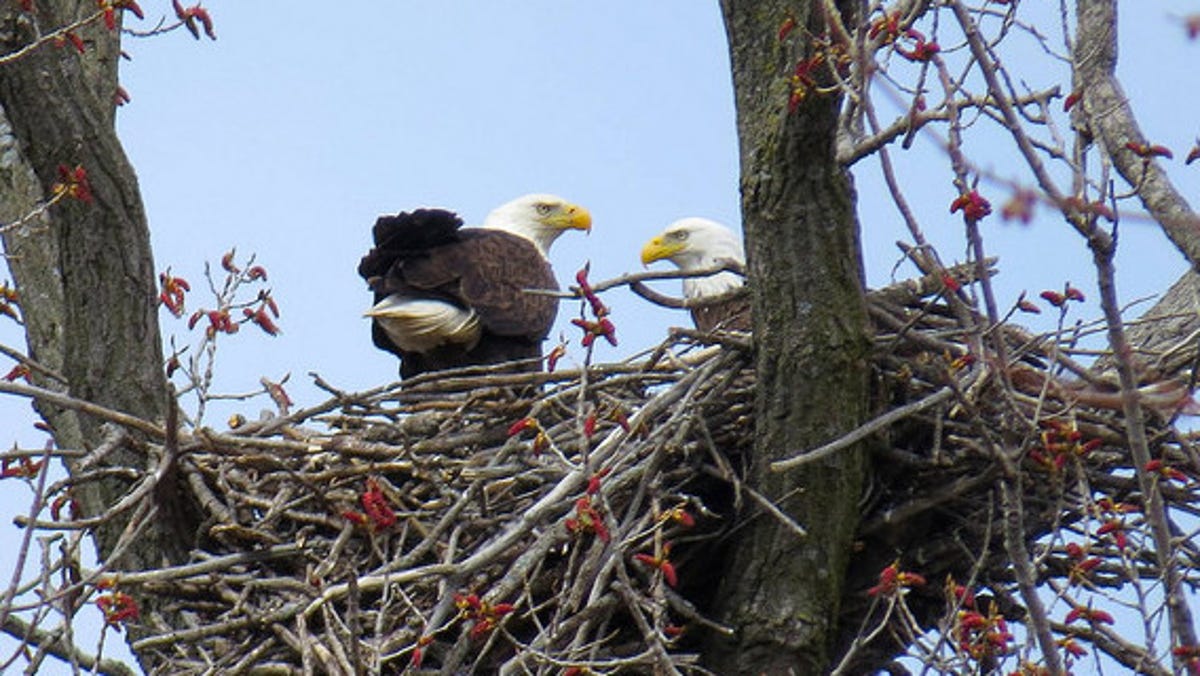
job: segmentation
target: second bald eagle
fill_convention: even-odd
[[[705,218],[691,217],[676,221],[646,243],[641,252],[641,260],[644,265],[660,260],[668,260],[685,272],[690,272],[715,268],[726,262],[732,262],[744,267],[745,259],[741,238],[724,225]],[[684,293],[696,328],[705,332],[720,329],[748,331],[752,328],[748,298],[741,292],[744,282],[743,277],[735,272],[723,271],[712,275],[684,278],[682,282]]]
[[[520,197],[492,211],[481,227],[462,228],[462,219],[445,209],[421,209],[378,218],[373,230],[374,246],[361,261],[358,270],[375,295],[376,304],[365,313],[371,318],[374,345],[401,357],[400,376],[407,378],[425,372],[473,365],[537,359],[556,316],[558,299],[528,292],[533,289],[559,289],[546,254],[558,235],[569,229],[591,230],[590,212],[553,195],[533,194]],[[527,363],[525,370],[536,370],[539,364]]]

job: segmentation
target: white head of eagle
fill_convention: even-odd
[[[547,257],[550,246],[567,229],[591,231],[591,215],[586,209],[553,195],[530,193],[492,210],[481,227],[462,228],[462,219],[445,209],[421,209],[378,218],[373,230],[374,244],[357,269],[375,295],[375,305],[365,313],[371,319],[374,345],[401,357],[401,377],[409,377],[428,371],[523,360],[519,368],[537,370],[541,344],[553,325],[557,310],[557,298],[529,291],[559,289]]]
[[[719,267],[722,263],[732,261],[744,267],[745,257],[741,238],[726,226],[706,218],[690,217],[673,222],[645,244],[641,251],[641,262],[645,265],[661,260],[668,260],[686,273]],[[749,329],[748,303],[744,297],[729,300],[730,294],[744,286],[743,276],[728,270],[711,275],[685,278],[682,282],[683,292],[692,309],[692,315],[698,329],[707,331],[716,328]]]

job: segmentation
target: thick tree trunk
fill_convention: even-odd
[[[747,476],[752,485],[809,532],[803,539],[773,517],[759,513],[740,533],[718,601],[721,620],[739,629],[735,639],[710,651],[707,663],[719,673],[820,673],[827,670],[843,581],[857,520],[864,465],[863,451],[854,449],[787,473],[772,473],[769,462],[835,438],[865,420],[868,406],[867,323],[854,197],[849,178],[833,157],[839,98],[812,93],[793,111],[789,112],[790,74],[811,48],[807,36],[824,33],[817,3],[794,0],[722,0],[730,46],[740,135],[743,208],[757,350],[756,443]],[[782,40],[776,36],[789,16],[798,24],[792,35]]]
[[[150,420],[163,420],[167,394],[156,305],[156,282],[146,220],[135,176],[113,128],[119,35],[96,21],[78,31],[88,46],[82,57],[70,46],[41,45],[16,60],[0,65],[0,102],[9,130],[0,141],[0,188],[4,221],[12,223],[52,196],[61,165],[86,169],[93,199],[63,199],[47,213],[3,234],[11,270],[20,291],[30,357],[62,378],[35,371],[36,384]],[[185,560],[194,536],[180,537],[180,533],[195,533],[195,524],[181,524],[161,513],[147,522],[135,542],[118,561],[107,557],[127,524],[119,518],[95,531],[100,558],[115,569],[145,569]],[[92,0],[38,0],[33,16],[8,3],[0,11],[0,52],[13,53],[47,33],[97,11]],[[38,403],[61,448],[93,448],[101,438],[100,423],[94,419]],[[88,515],[99,515],[130,487],[126,480],[114,479],[89,484],[78,496]],[[106,456],[102,464],[145,470],[149,458],[131,445]]]
[[[44,45],[0,69],[0,98],[15,140],[6,168],[14,179],[34,178],[19,191],[42,202],[52,196],[51,186],[60,181],[59,166],[84,166],[95,198],[91,201],[64,199],[44,218],[12,231],[6,239],[11,269],[24,296],[23,309],[28,319],[31,357],[63,374],[72,395],[133,413],[162,417],[164,379],[153,366],[162,362],[154,307],[155,283],[147,229],[134,174],[114,133],[112,98],[115,92],[116,60],[77,55],[72,48]],[[3,51],[12,52],[32,40],[27,14],[7,15]],[[56,28],[77,18],[71,3],[38,3],[38,23]],[[90,26],[79,31],[98,55],[114,51],[116,33]],[[81,421],[80,438],[58,439],[73,446],[95,440],[95,421]],[[80,12],[94,12],[94,7],[82,6]],[[67,433],[56,424],[56,435]]]

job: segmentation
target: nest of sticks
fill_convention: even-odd
[[[786,520],[739,479],[753,441],[753,357],[745,336],[703,336],[679,330],[653,352],[628,362],[549,372],[503,374],[483,369],[448,372],[358,394],[336,391],[326,404],[223,432],[202,430],[176,440],[180,482],[205,519],[193,563],[170,568],[120,574],[121,590],[182,611],[190,626],[169,628],[147,612],[139,619],[134,649],[159,654],[172,673],[355,673],[355,664],[381,672],[612,673],[699,673],[696,638],[730,631],[709,617],[713,550],[752,513]],[[936,581],[947,576],[985,586],[1019,618],[1010,561],[1002,543],[1000,480],[1022,487],[1024,541],[1043,544],[1041,574],[1065,578],[1072,565],[1062,537],[1045,538],[1064,529],[1083,537],[1101,493],[1119,500],[1137,500],[1119,407],[1104,402],[1105,384],[1069,359],[1066,341],[1005,326],[995,330],[1008,353],[1007,367],[965,359],[982,335],[936,276],[871,293],[879,418],[815,453],[831,453],[864,438],[875,461],[845,597],[842,647],[861,666],[878,666],[906,644],[914,627],[896,626],[864,644],[863,618],[879,618],[878,601],[865,592],[894,559]],[[1164,422],[1153,428],[1154,452],[1180,466],[1198,466],[1189,449]],[[933,626],[948,606],[936,582],[909,600],[924,627]],[[1095,539],[1088,552],[1109,564],[1125,555],[1113,543]],[[1192,510],[1197,493],[1182,488],[1165,491],[1174,504]]]

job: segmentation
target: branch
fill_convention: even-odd
[[[708,268],[690,271],[676,270],[655,272],[627,273],[613,279],[600,282],[592,285],[594,290],[598,292],[607,290],[613,287],[652,280],[671,279],[681,279],[710,276],[722,272],[732,272],[744,276],[746,275],[745,266],[731,259],[723,259],[718,265]],[[574,296],[578,297],[577,289]]]
[[[110,676],[135,676],[138,672],[122,662],[108,658],[100,659],[82,651],[76,646],[65,641],[60,632],[47,631],[34,626],[15,616],[11,616],[4,619],[0,630],[25,644],[30,644],[42,648],[49,654],[69,664],[76,664],[90,672]]]
[[[33,534],[33,529],[27,529],[22,537],[10,582],[4,593],[3,599],[0,603],[0,626],[6,626],[7,620],[11,617],[12,603],[15,595],[20,585],[20,578],[24,569],[26,556],[28,555]],[[45,488],[49,470],[49,447],[42,458],[33,497],[27,514],[30,520],[36,519],[37,514],[44,508]]]
[[[825,457],[845,448],[851,447],[872,434],[887,428],[901,420],[951,399],[955,392],[953,388],[946,387],[920,400],[892,410],[860,426],[836,440],[810,451],[802,451],[791,457],[776,461],[770,464],[770,470],[774,472],[783,472],[793,468]]]
[[[1103,311],[1108,324],[1108,335],[1121,385],[1121,394],[1127,438],[1134,471],[1145,502],[1144,513],[1149,524],[1155,547],[1154,556],[1162,578],[1171,628],[1177,645],[1195,646],[1197,642],[1193,621],[1176,562],[1170,525],[1159,484],[1146,469],[1151,457],[1144,421],[1144,414],[1130,355],[1132,350],[1126,340],[1117,296],[1113,258],[1115,253],[1113,238],[1104,234],[1088,238],[1096,267]],[[1183,669],[1182,659],[1176,658],[1176,667]]]
[[[626,273],[618,277],[592,284],[592,289],[596,292],[602,292],[619,286],[640,284],[644,281],[674,279],[682,279],[711,276],[723,272],[731,272],[744,276],[746,275],[745,267],[732,259],[723,259],[718,266],[703,269],[688,271],[681,270],[651,271],[636,273]],[[570,299],[583,297],[580,289],[575,286],[571,286],[569,291],[542,289],[525,289],[526,293]]]
[[[868,302],[889,302],[900,306],[945,291],[948,277],[963,285],[979,281],[981,268],[988,277],[995,274],[996,257],[988,257],[983,260],[982,267],[973,263],[959,264],[942,270],[942,274],[927,274],[919,278],[904,280],[867,293]],[[631,292],[657,305],[675,309],[690,309],[706,305],[724,302],[748,296],[748,289],[744,286],[724,293],[718,296],[700,299],[678,298],[654,291],[634,275],[627,275],[596,286],[607,288],[628,282]],[[686,273],[687,277],[713,274],[709,270],[696,273]],[[716,272],[724,271],[729,268],[718,268]],[[673,273],[672,277],[681,276]]]
[[[1023,495],[1016,489],[1023,488],[1021,477],[1005,476],[1000,482],[1004,518],[1003,525],[1004,547],[1010,559],[1013,573],[1029,616],[1027,620],[1040,648],[1049,673],[1056,675],[1063,674],[1062,660],[1057,644],[1054,639],[1045,607],[1039,594],[1036,566],[1030,557],[1026,543],[1029,536],[1024,527],[1024,512]]]
[[[836,161],[846,166],[851,166],[858,161],[878,152],[902,136],[907,137],[931,122],[949,122],[952,115],[949,110],[940,107],[929,111],[910,110],[904,115],[896,118],[888,127],[877,130],[873,134],[851,141],[844,138],[839,139]],[[1050,89],[1018,97],[1013,101],[1020,107],[1033,103],[1044,104],[1049,100],[1061,96],[1060,89],[1056,86]],[[996,104],[991,97],[969,96],[952,104],[960,110],[971,108],[985,111]]]
[[[211,558],[200,562],[145,571],[113,573],[109,575],[116,578],[121,585],[135,585],[156,583],[198,576],[227,570],[236,566],[290,557],[304,551],[300,544],[290,543],[261,550],[242,552]]]
[[[90,415],[99,419],[113,422],[137,430],[157,439],[162,439],[165,435],[163,427],[159,425],[128,414],[61,393],[39,387],[12,382],[0,381],[0,393],[9,394],[26,397]]]
[[[637,295],[657,305],[675,309],[691,309],[708,305],[722,303],[741,298],[748,298],[749,292],[745,285],[715,296],[691,298],[676,298],[654,291],[640,281],[630,283],[630,290]]]
[[[1126,182],[1134,187],[1144,206],[1194,268],[1200,268],[1200,238],[1196,235],[1200,220],[1157,163],[1141,157],[1125,146],[1129,143],[1146,143],[1134,113],[1115,73],[1117,64],[1117,24],[1115,0],[1080,0],[1077,4],[1075,67],[1076,90],[1082,94],[1083,111],[1088,129],[1097,136],[1113,164]]]
[[[94,13],[39,37],[21,48],[0,56],[0,66],[7,65],[20,59],[34,50],[50,42],[57,40],[65,39],[67,35],[81,28],[102,18],[105,10],[99,10]]]

